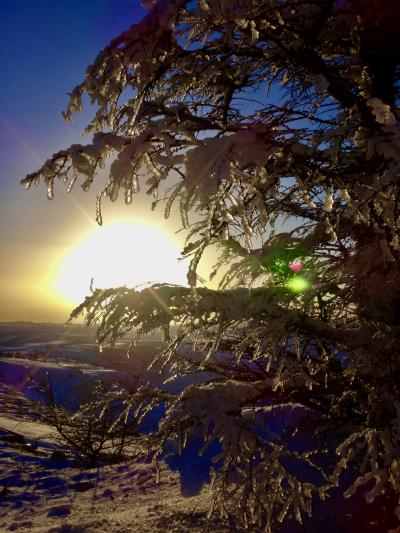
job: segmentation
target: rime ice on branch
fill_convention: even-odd
[[[160,357],[179,375],[209,369],[219,378],[208,386],[192,385],[172,402],[156,436],[162,444],[175,435],[183,443],[195,425],[203,426],[205,443],[222,440],[223,468],[215,472],[214,492],[216,508],[225,516],[231,499],[237,500],[244,523],[258,522],[271,529],[273,522],[310,513],[313,494],[322,497],[346,467],[360,472],[346,496],[368,483],[368,501],[385,492],[399,493],[399,345],[400,315],[399,166],[400,162],[398,9],[395,1],[249,0],[162,0],[145,2],[149,14],[110,43],[87,69],[84,82],[73,90],[65,116],[68,121],[80,110],[85,92],[98,110],[85,132],[94,136],[88,146],[74,145],[53,155],[40,169],[22,180],[28,186],[44,181],[51,199],[55,179],[65,181],[69,192],[79,178],[87,191],[108,157],[112,159],[109,176],[97,203],[97,219],[101,224],[101,200],[123,193],[128,204],[143,184],[154,197],[163,181],[171,183],[165,195],[165,217],[174,205],[179,206],[183,226],[190,230],[184,254],[192,258],[188,278],[191,289],[159,285],[141,292],[123,288],[94,291],[72,314],[84,313],[88,324],[99,323],[99,342],[111,341],[136,327],[138,335],[162,327],[170,344]],[[196,267],[207,245],[218,243],[222,251],[215,270],[226,268],[219,292],[197,287]],[[328,448],[338,453],[333,475],[310,451],[293,452],[294,435],[306,426],[315,434],[314,447],[319,451],[318,436],[331,434]],[[267,428],[275,413],[285,409],[296,422],[272,437]],[[299,291],[289,290],[297,273],[289,266],[300,260],[306,285]],[[250,416],[249,406],[258,402],[266,417]],[[290,230],[275,232],[274,224],[284,219]],[[313,484],[295,472],[312,470]],[[178,330],[172,340],[168,329],[173,324]],[[288,461],[299,466],[290,471]],[[219,405],[213,414],[208,405]]]

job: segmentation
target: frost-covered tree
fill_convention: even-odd
[[[94,137],[88,145],[74,145],[53,155],[39,170],[23,179],[25,186],[45,182],[51,200],[55,180],[66,182],[68,192],[81,177],[83,190],[88,190],[108,157],[112,161],[107,181],[97,200],[97,221],[101,224],[101,200],[124,194],[127,204],[144,183],[153,196],[163,190],[166,218],[176,204],[189,237],[183,255],[191,257],[187,288],[159,284],[139,291],[127,288],[95,290],[71,315],[85,314],[86,324],[98,324],[98,343],[112,343],[127,332],[136,331],[137,336],[161,327],[165,332],[168,347],[158,356],[177,376],[209,370],[215,378],[206,383],[188,386],[178,397],[150,388],[138,392],[138,408],[146,410],[162,401],[167,411],[150,443],[160,453],[169,439],[178,439],[180,447],[201,429],[206,448],[213,440],[222,443],[213,477],[214,510],[225,516],[235,504],[245,524],[258,523],[270,531],[274,523],[311,514],[313,498],[326,498],[333,486],[342,486],[346,498],[361,490],[369,503],[382,494],[400,495],[400,305],[399,178],[400,152],[399,67],[400,61],[399,12],[396,0],[147,0],[148,15],[110,43],[87,69],[84,81],[72,91],[65,119],[80,111],[85,92],[98,109],[86,132]],[[224,273],[219,290],[199,286],[196,269],[205,248],[217,244],[222,252],[214,273]],[[285,414],[285,423],[277,424],[277,414]]]

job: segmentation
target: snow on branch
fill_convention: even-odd
[[[265,288],[249,289],[241,288],[221,291],[197,287],[195,295],[190,288],[167,285],[154,285],[139,291],[122,287],[114,289],[97,290],[72,312],[71,319],[76,318],[84,312],[87,325],[98,324],[97,340],[101,344],[106,342],[113,344],[119,337],[136,328],[140,334],[167,327],[172,323],[184,323],[188,319],[187,333],[191,333],[199,329],[220,324],[221,329],[226,330],[228,326],[238,320],[245,321],[258,316],[281,325],[279,329],[289,333],[301,332],[343,345],[349,348],[357,348],[372,343],[370,328],[340,329],[308,316],[301,310],[285,308],[278,304],[279,292],[276,288]]]
[[[165,217],[178,205],[183,228],[189,231],[183,255],[191,258],[187,287],[157,284],[140,291],[124,287],[94,291],[70,316],[84,314],[87,325],[97,325],[99,344],[114,344],[119,337],[133,330],[135,338],[161,328],[168,343],[158,358],[179,376],[209,370],[213,383],[187,387],[178,398],[169,398],[167,414],[155,439],[155,449],[170,437],[181,441],[198,425],[203,425],[206,444],[213,439],[222,443],[222,467],[215,470],[214,487],[217,508],[224,516],[232,499],[246,524],[259,521],[269,531],[286,516],[301,518],[310,512],[313,494],[323,498],[328,484],[342,483],[341,472],[352,467],[360,473],[345,494],[349,496],[369,482],[368,500],[387,490],[398,494],[399,437],[398,433],[400,300],[400,168],[398,12],[395,2],[262,0],[146,0],[147,15],[104,48],[87,69],[84,81],[73,90],[64,117],[68,120],[81,109],[85,94],[98,109],[86,132],[93,135],[93,142],[59,151],[38,170],[22,180],[27,187],[44,182],[51,199],[55,180],[64,181],[70,191],[80,176],[87,191],[108,157],[111,168],[97,203],[97,221],[101,223],[101,201],[105,196],[114,201],[122,191],[128,204],[143,185],[155,198],[165,182]],[[287,404],[292,417],[299,405],[317,416],[309,424],[319,450],[338,460],[329,482],[310,452],[295,455],[288,436],[301,431],[305,416],[278,441],[257,432],[247,416],[252,402],[264,401],[266,395],[274,408]],[[197,286],[197,267],[205,249],[216,243],[223,249],[212,275],[223,275],[219,291]],[[302,260],[305,290],[288,292],[289,264],[295,260]],[[318,471],[324,481],[308,484],[291,470],[292,463]],[[215,405],[215,417],[208,406]]]

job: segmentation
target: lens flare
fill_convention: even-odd
[[[303,268],[303,267],[302,263],[298,262],[294,262],[289,265],[289,268],[291,271],[296,273],[302,270]]]
[[[310,287],[310,282],[305,278],[301,276],[295,276],[289,280],[285,285],[288,290],[296,294],[304,292]]]

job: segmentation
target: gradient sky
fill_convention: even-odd
[[[78,186],[70,199],[59,185],[56,189],[56,198],[51,202],[47,201],[45,186],[26,192],[18,181],[35,170],[53,153],[74,143],[89,142],[81,139],[81,132],[93,112],[88,105],[82,115],[77,116],[73,124],[65,123],[60,113],[66,106],[69,92],[82,80],[85,69],[109,40],[141,18],[144,12],[138,0],[15,0],[2,3],[2,15],[0,19],[0,61],[2,77],[0,88],[0,143],[1,149],[0,174],[0,321],[24,320],[62,322],[68,317],[71,306],[57,297],[48,287],[48,282],[60,268],[66,250],[74,249],[82,237],[94,229],[95,213],[95,190],[84,193]],[[179,225],[175,218],[165,222],[160,211],[151,213],[150,200],[142,194],[131,206],[125,206],[122,200],[114,204],[105,201],[104,216],[106,221],[144,219],[174,234]]]
[[[68,102],[67,93],[82,81],[87,66],[92,63],[99,51],[114,37],[142,18],[145,13],[138,0],[16,0],[2,3],[2,15],[0,19],[0,63],[2,78],[0,91],[0,321],[33,321],[64,322],[75,305],[61,297],[54,289],[54,281],[67,268],[73,270],[80,286],[87,283],[87,290],[84,295],[89,293],[90,275],[74,267],[73,258],[77,249],[86,237],[99,229],[95,222],[95,196],[104,186],[106,175],[100,176],[87,194],[77,184],[69,196],[59,182],[55,188],[55,199],[51,202],[47,200],[45,186],[25,191],[19,180],[38,169],[52,153],[76,143],[87,144],[91,140],[82,138],[81,133],[94,114],[89,102],[84,100],[84,113],[76,116],[73,124],[66,123],[61,115]],[[118,221],[128,221],[144,223],[167,235],[166,240],[175,246],[177,257],[184,244],[184,233],[176,233],[181,227],[178,212],[165,221],[161,205],[154,213],[150,208],[152,199],[143,192],[135,195],[131,206],[125,205],[122,199],[114,203],[103,201],[103,218],[106,224]],[[199,274],[206,279],[216,258],[215,250],[208,250],[200,263]],[[150,279],[142,281],[173,281],[163,277],[167,270],[160,257],[160,279]],[[267,98],[265,88],[261,88],[257,98]],[[71,285],[71,275],[67,271],[66,278]],[[130,262],[136,262],[131,253]],[[146,273],[146,266],[142,265],[142,271]],[[128,285],[140,283],[136,280]]]

